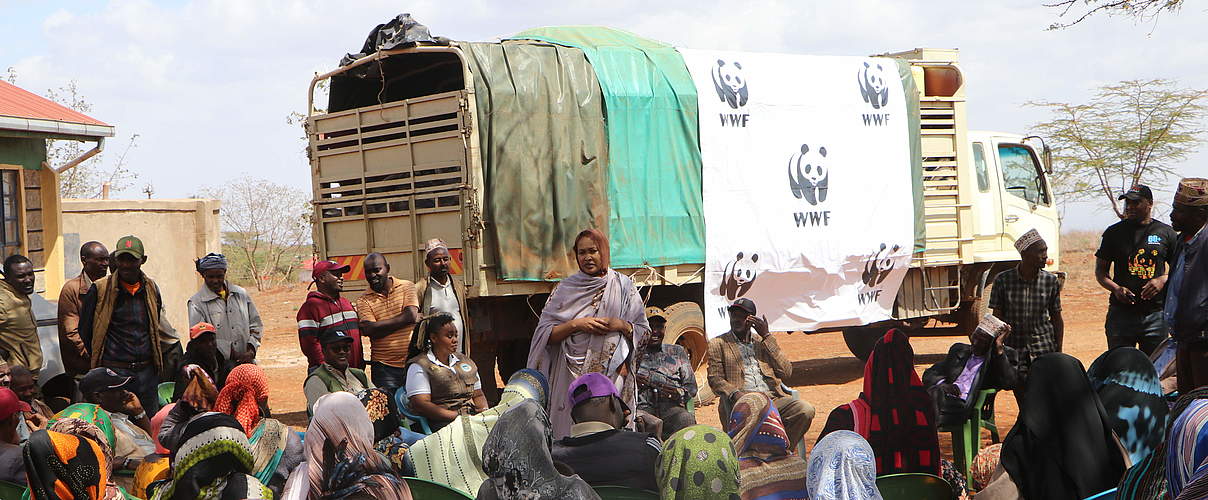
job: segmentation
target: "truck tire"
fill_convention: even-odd
[[[846,344],[850,352],[854,355],[862,362],[867,361],[872,349],[875,344],[885,333],[889,329],[886,327],[873,327],[865,326],[863,327],[854,327],[844,329],[842,333]]]

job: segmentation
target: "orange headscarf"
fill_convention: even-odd
[[[259,403],[268,401],[267,379],[261,367],[254,364],[243,364],[234,368],[227,377],[226,384],[219,393],[213,410],[233,416],[242,425],[247,436],[251,437],[261,419]]]
[[[576,263],[577,261],[577,245],[579,240],[585,237],[591,238],[597,246],[600,256],[600,264],[601,272],[605,272],[610,266],[610,252],[607,238],[600,230],[594,229],[587,229],[579,233],[576,237],[573,244],[572,249],[576,255]]]

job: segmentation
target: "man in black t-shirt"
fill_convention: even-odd
[[[1103,234],[1100,247],[1096,253],[1096,278],[1099,284],[1111,293],[1105,327],[1108,349],[1124,346],[1136,346],[1148,355],[1153,352],[1167,335],[1167,328],[1163,316],[1163,309],[1168,268],[1175,258],[1176,234],[1171,227],[1152,218],[1153,197],[1151,189],[1144,185],[1135,185],[1119,198],[1125,201],[1124,219],[1108,228]],[[1113,275],[1108,276],[1109,267]]]
[[[662,447],[661,441],[652,434],[623,429],[629,409],[621,398],[613,382],[600,373],[590,372],[581,376],[570,384],[567,396],[572,406],[571,414],[574,421],[569,436],[554,442],[551,448],[551,455],[554,461],[566,465],[591,486],[613,485],[652,491],[658,491],[655,472]]]

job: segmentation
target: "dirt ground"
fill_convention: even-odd
[[[863,365],[849,353],[840,333],[810,335],[798,333],[791,335],[778,333],[781,348],[794,363],[794,373],[786,382],[800,392],[800,396],[817,408],[816,416],[805,441],[812,447],[831,410],[857,397],[862,387]],[[305,376],[306,362],[298,347],[295,315],[307,292],[304,286],[293,286],[252,294],[265,323],[265,333],[259,359],[270,379],[270,402],[275,414],[289,425],[302,426],[306,425],[305,400],[301,387]],[[1069,273],[1062,297],[1066,329],[1064,351],[1080,359],[1087,366],[1107,348],[1102,326],[1107,304],[1106,293],[1093,280],[1094,251],[1098,236],[1086,233],[1063,235],[1062,270]],[[952,336],[912,339],[918,373],[942,359],[952,343],[960,340]],[[1003,393],[996,400],[996,420],[1000,436],[1005,436],[1017,417],[1018,409],[1013,395]],[[719,426],[716,404],[697,408],[698,423]],[[941,447],[946,457],[951,455],[949,436],[941,433]]]

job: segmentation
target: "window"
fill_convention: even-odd
[[[983,144],[976,141],[973,145],[973,154],[975,163],[976,175],[978,190],[983,193],[989,192],[989,174],[984,152]]]
[[[0,170],[0,257],[6,258],[11,255],[20,253],[20,237],[21,233],[20,220],[20,212],[18,208],[18,196],[20,189],[19,178],[20,170]]]
[[[998,148],[999,158],[1002,166],[1003,180],[1006,191],[1012,195],[1023,199],[1033,204],[1050,205],[1049,197],[1044,184],[1039,165],[1029,148],[1015,144],[1000,144]]]

